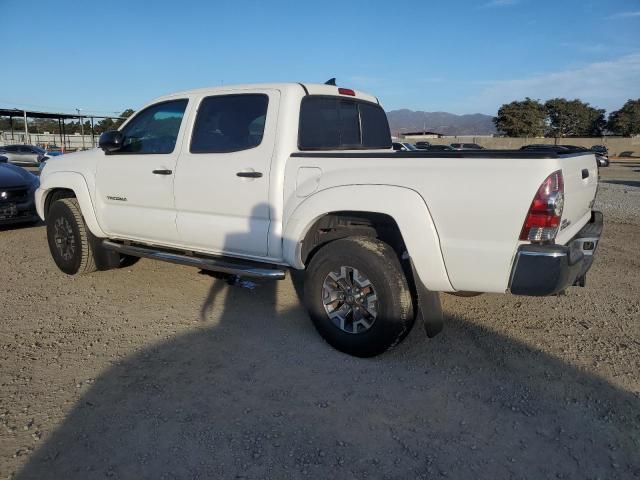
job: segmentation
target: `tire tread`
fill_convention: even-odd
[[[305,273],[305,302],[315,326],[326,341],[335,348],[355,356],[366,357],[378,355],[395,347],[408,335],[414,323],[413,304],[410,288],[399,260],[393,248],[377,238],[362,236],[344,238],[330,242],[322,247],[314,256],[309,264]],[[351,256],[366,253],[366,261],[376,263],[391,287],[392,298],[387,300],[395,305],[397,315],[393,319],[393,328],[388,322],[384,330],[393,335],[382,339],[378,337],[372,339],[372,344],[367,346],[361,345],[346,346],[344,342],[336,339],[336,335],[329,333],[323,325],[326,321],[324,312],[319,311],[318,307],[314,306],[313,289],[318,288],[320,271],[338,255],[344,255],[347,251]]]
[[[91,273],[97,270],[94,253],[89,236],[91,233],[86,226],[77,198],[63,198],[56,201],[63,203],[69,210],[73,216],[79,231],[79,239],[81,254],[81,260],[80,265],[76,273],[81,275]]]

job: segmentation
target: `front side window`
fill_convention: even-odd
[[[326,96],[306,96],[302,101],[300,115],[298,144],[301,150],[337,149],[361,149],[390,148],[392,145],[390,132],[385,112],[379,105],[363,101],[346,99],[340,97]]]
[[[187,99],[182,99],[165,102],[150,106],[139,113],[123,128],[122,132],[124,136],[123,146],[116,153],[157,154],[167,154],[172,153],[175,147],[180,127],[188,101]]]
[[[268,106],[268,96],[264,94],[235,94],[208,97],[203,99],[200,105],[194,126],[190,149],[190,153],[220,153],[247,150],[258,146],[262,142]]]

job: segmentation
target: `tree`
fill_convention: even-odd
[[[555,137],[578,136],[598,136],[602,134],[602,129],[606,126],[606,121],[604,116],[605,111],[601,109],[597,109],[584,102],[577,99],[573,100],[569,100],[562,98],[555,98],[547,101],[544,105],[548,116],[549,127],[548,134]]]
[[[119,116],[125,118],[123,119],[118,118],[114,120],[113,118],[105,118],[100,121],[95,125],[95,129],[96,133],[102,133],[108,131],[117,130],[121,126],[125,119],[131,116],[135,111],[131,109],[125,109]]]
[[[608,129],[618,135],[629,136],[640,134],[640,98],[638,99],[629,99],[620,110],[612,112],[609,116]]]
[[[536,100],[526,97],[524,101],[514,101],[508,104],[502,105],[493,121],[499,131],[504,133],[509,136],[518,137],[535,137],[544,135],[546,124],[546,112],[543,104]]]
[[[119,119],[115,120],[116,129],[117,127],[118,129],[123,122],[124,124],[125,119],[129,118],[135,111],[132,109],[126,109],[119,115],[124,119]]]

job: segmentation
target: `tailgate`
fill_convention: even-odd
[[[556,243],[565,244],[587,223],[591,216],[591,208],[596,194],[598,182],[598,171],[597,164],[594,154],[573,154],[559,157],[564,181],[565,200],[560,230],[556,238]]]

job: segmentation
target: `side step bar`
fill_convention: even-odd
[[[272,268],[266,267],[259,263],[227,258],[194,256],[156,249],[150,247],[127,245],[109,240],[105,240],[101,243],[104,248],[124,254],[139,257],[149,258],[182,265],[192,266],[205,270],[219,272],[243,277],[278,280],[284,279],[286,275],[286,271],[275,266]]]

